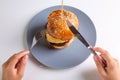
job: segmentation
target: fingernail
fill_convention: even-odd
[[[25,55],[26,58],[28,58],[28,55]]]
[[[28,57],[28,55],[25,55],[23,58],[25,61]]]
[[[28,50],[24,51],[29,54],[31,52]]]

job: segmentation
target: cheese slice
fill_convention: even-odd
[[[46,34],[46,38],[49,42],[54,43],[62,43],[67,42],[59,39],[57,39],[48,34]]]

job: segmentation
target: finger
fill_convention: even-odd
[[[93,56],[94,60],[98,70],[99,71],[101,75],[105,76],[106,74],[105,70],[99,58],[97,57],[99,56]]]
[[[92,48],[97,52],[100,52],[102,57],[106,60],[107,64],[108,63],[112,61],[112,57],[110,56],[109,52],[99,47],[94,47],[96,48]]]
[[[16,65],[22,57],[30,53],[28,52],[30,51],[24,50],[26,51],[22,51],[12,56],[8,61],[10,63],[8,63],[10,67],[15,68]]]
[[[115,60],[113,61],[119,62],[116,58],[112,58]]]
[[[112,58],[114,59],[114,67],[116,64],[118,68],[119,66],[119,60],[116,59],[116,58]]]
[[[17,69],[19,75],[23,76],[26,64],[27,63],[28,55],[24,55],[26,56],[23,56],[19,62],[19,65],[17,67],[18,71]]]

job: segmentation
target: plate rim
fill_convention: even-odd
[[[62,5],[54,5],[56,6],[52,6],[45,8],[34,15],[31,19],[28,26],[27,31],[27,38],[26,36],[27,40],[26,39],[27,43],[27,47],[30,49],[28,41],[28,37],[27,39],[28,35],[28,30],[30,26],[31,23],[39,13],[47,9],[56,7],[60,7]],[[67,5],[64,5],[64,7],[74,8],[75,9],[81,12],[90,19],[94,27],[95,31],[95,39],[94,46],[95,46],[97,39],[97,35],[96,28],[93,22],[89,16],[81,10],[75,7]],[[54,68],[50,66],[46,65],[48,64],[43,63],[39,60],[38,60],[36,56],[34,56],[31,52],[32,55],[37,61],[45,66],[49,67],[50,68],[56,69],[60,69],[62,68],[58,68],[54,67]],[[91,53],[87,56],[87,57],[83,62],[89,57]],[[77,67],[80,63],[77,65],[76,65]],[[61,69],[65,69],[67,68],[63,68]],[[56,8],[55,10],[57,10]],[[71,68],[70,66],[69,68]],[[75,67],[75,66],[74,65],[74,67]]]

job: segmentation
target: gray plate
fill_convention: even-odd
[[[38,61],[46,66],[51,67],[49,68],[54,68],[61,69],[70,68],[76,66],[80,64],[87,59],[90,54],[90,52],[76,37],[70,46],[63,49],[55,49],[49,48],[49,47],[44,37],[43,37],[33,48],[31,52],[31,53]],[[79,20],[80,25],[79,27],[79,31],[92,46],[94,46],[96,41],[96,32],[94,24],[92,22],[88,16],[84,13],[78,9],[75,8],[70,6],[64,6],[64,9],[69,10],[76,14]],[[30,48],[32,41],[32,39],[36,31],[45,29],[45,26],[47,22],[47,18],[50,13],[54,10],[59,9],[61,9],[61,6],[52,6],[54,7],[50,7],[46,9],[45,9],[37,14],[37,15],[34,16],[29,25],[27,35],[27,43],[29,48]]]

